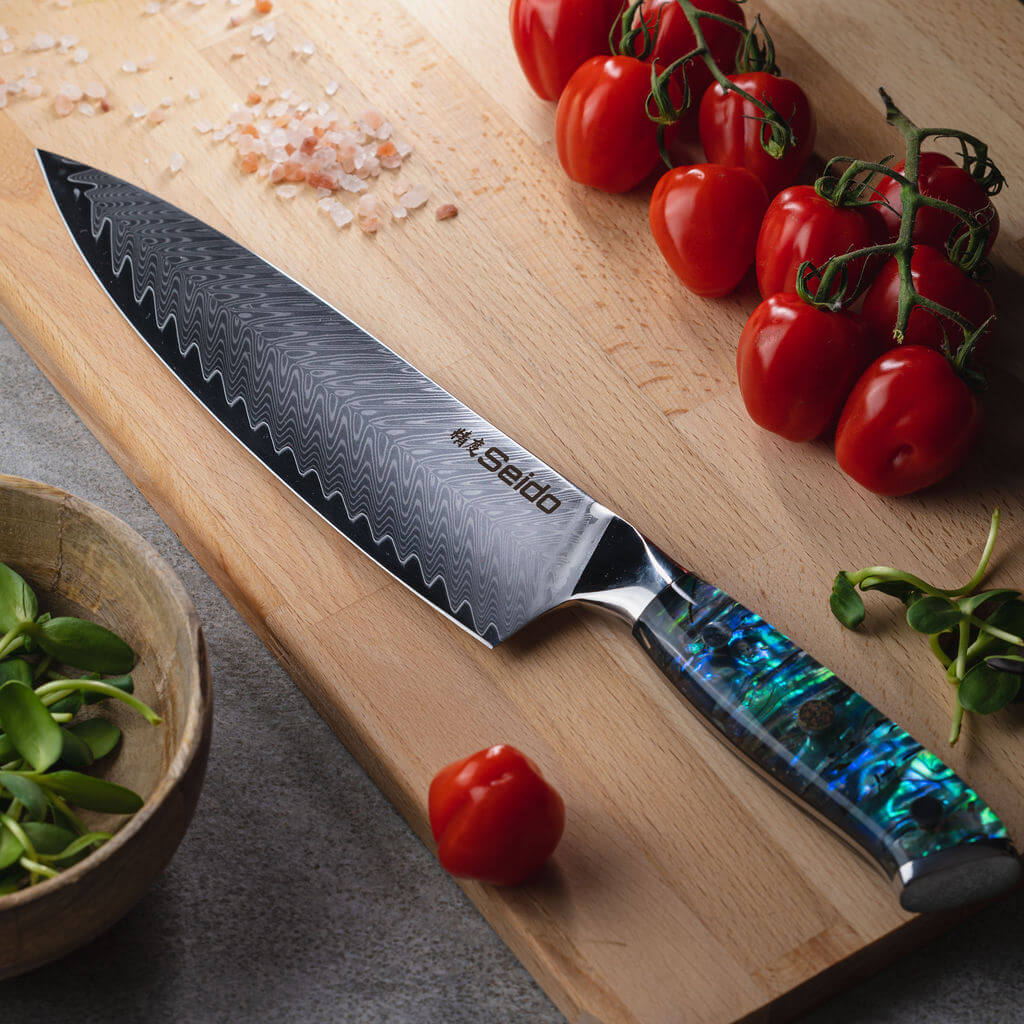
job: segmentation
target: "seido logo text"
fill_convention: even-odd
[[[473,438],[469,431],[461,428],[451,431],[451,440],[456,446],[461,448],[484,469],[493,474],[519,496],[550,516],[562,503],[550,490],[549,485],[542,485],[534,478],[534,472],[526,472],[511,462],[509,455],[496,446],[485,447],[486,441],[481,438]]]

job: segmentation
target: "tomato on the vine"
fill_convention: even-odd
[[[637,15],[637,25],[641,17],[655,39],[652,49],[644,59],[656,65],[658,70],[663,71],[678,59],[693,51],[697,45],[696,38],[683,9],[673,0],[644,0]],[[727,18],[736,23],[736,28],[710,18],[700,18],[700,26],[710,53],[719,67],[728,74],[734,69],[746,22],[744,9],[732,0],[695,0],[695,6],[700,10]],[[694,110],[704,92],[714,79],[704,60],[698,57],[688,62],[679,75],[685,74]],[[639,55],[643,42],[642,36],[638,36],[634,44],[634,52]],[[674,99],[681,99],[681,88],[673,83]]]
[[[990,229],[985,248],[986,253],[991,249],[999,230],[999,217],[994,205],[986,192],[969,173],[944,154],[929,151],[920,153],[918,168],[918,187],[922,195],[948,202],[976,215]],[[955,214],[922,204],[917,210],[912,238],[914,242],[931,246],[944,252],[951,239],[965,235],[968,227]],[[891,239],[895,240],[899,234],[902,208],[899,182],[885,175],[877,187],[878,196],[890,205],[880,205],[880,210],[886,221]],[[892,168],[898,173],[904,173],[905,163],[901,161]]]
[[[822,309],[805,303],[795,294],[776,294],[764,300],[751,314],[742,332],[737,351],[737,371],[741,394],[750,417],[762,427],[794,442],[811,441],[834,425],[849,393],[860,375],[882,350],[875,332],[855,314]]]
[[[716,82],[707,89],[701,101],[699,112],[700,137],[709,162],[749,168],[764,183],[771,197],[794,182],[813,149],[816,131],[816,122],[810,102],[803,90],[793,81],[760,70],[727,76],[729,81],[756,98],[770,104],[779,115],[789,123],[796,141],[777,160],[764,150],[761,140],[770,138],[770,129],[764,124],[764,113],[750,101]]]
[[[731,292],[740,282],[752,263],[759,227],[769,200],[763,185],[748,169],[710,164],[673,168],[660,178],[652,195],[649,211],[651,229],[661,252],[676,274],[689,289],[700,295],[721,296]]]
[[[911,275],[914,287],[920,295],[962,315],[977,329],[994,313],[994,304],[987,290],[950,262],[941,251],[927,245],[916,245],[911,256]],[[894,257],[886,262],[865,295],[862,316],[885,338],[892,339],[897,319],[900,284],[898,263]],[[953,353],[964,340],[964,330],[951,319],[939,316],[921,307],[915,307],[910,313],[903,343],[941,349],[945,337]]]
[[[879,494],[894,496],[906,494],[928,487],[949,475],[963,462],[981,427],[981,406],[972,392],[943,355],[934,349],[917,345],[895,347],[871,364],[854,387],[842,411],[836,434],[835,453],[841,469],[864,487]]]
[[[510,23],[513,42],[522,69],[533,90],[544,100],[557,100],[573,72],[590,57],[609,53],[609,35],[620,9],[620,0],[512,0],[510,7]]]
[[[651,173],[660,158],[655,124],[647,117],[647,99],[651,87],[649,66],[632,56],[592,57],[583,63],[570,78],[559,100],[556,113],[556,143],[561,164],[571,180],[612,193],[625,192],[635,187]]]
[[[759,289],[764,299],[779,292],[795,292],[798,268],[807,260],[820,269],[832,256],[887,242],[887,227],[875,204],[837,205],[822,196],[811,185],[796,185],[781,191],[771,203],[763,221],[757,243],[755,265]],[[863,277],[866,283],[878,268],[880,260],[860,258],[847,264],[848,280],[852,288]],[[812,277],[809,286],[812,293],[817,282]]]

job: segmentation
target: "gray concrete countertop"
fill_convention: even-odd
[[[178,572],[197,604],[209,644],[215,695],[215,727],[206,783],[193,824],[166,873],[133,911],[96,942],[55,964],[0,985],[0,1024],[109,1024],[294,1022],[298,1024],[504,1024],[559,1024],[563,1018],[373,784],[198,565],[4,329],[0,327],[4,401],[0,415],[0,470],[61,486],[114,512],[151,541]],[[863,1022],[954,1024],[1024,1022],[1024,894],[1019,893],[804,1017],[804,1024]]]

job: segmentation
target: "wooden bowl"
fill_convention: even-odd
[[[105,701],[102,713],[120,725],[124,736],[116,752],[91,771],[138,791],[146,803],[133,817],[85,815],[86,821],[117,830],[115,837],[72,868],[43,883],[0,898],[0,978],[13,976],[59,958],[107,929],[130,909],[166,866],[184,834],[196,806],[205,772],[212,722],[212,696],[203,637],[194,605],[170,566],[135,531],[105,511],[63,491],[33,481],[0,475],[0,559],[22,574],[39,595],[40,609],[90,618],[121,634],[138,653],[134,691],[163,717],[163,725],[152,727],[133,711],[116,701]]]

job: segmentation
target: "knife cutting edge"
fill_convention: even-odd
[[[223,234],[142,189],[75,161],[37,150],[51,194],[76,246],[121,314],[194,396],[255,456],[331,525],[398,580],[490,647],[545,612],[571,601],[600,606],[620,616],[683,700],[746,761],[894,880],[905,910],[941,910],[994,896],[1016,885],[1021,867],[1000,818],[948,766],[771,625],[674,561],[625,521],[588,496],[310,291]]]

